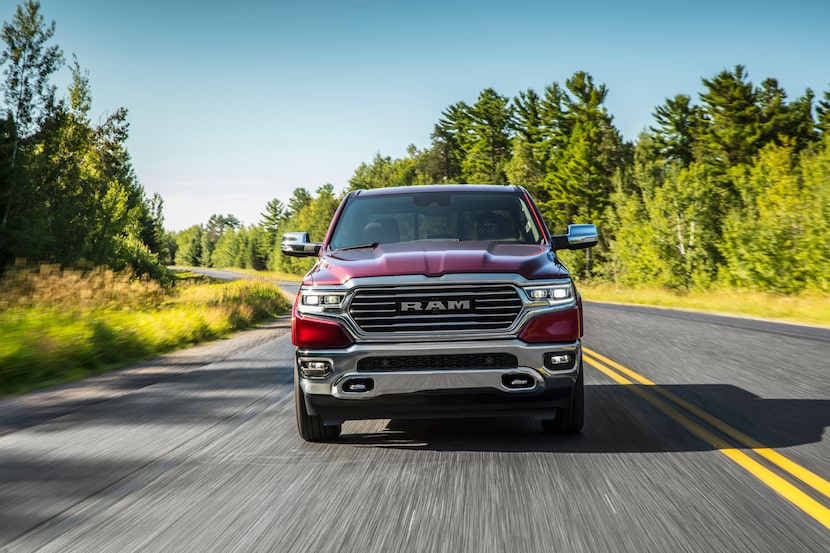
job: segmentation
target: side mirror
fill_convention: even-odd
[[[558,235],[552,236],[554,249],[568,249],[573,250],[590,248],[596,245],[598,241],[598,234],[596,226],[592,224],[569,224],[567,235]]]
[[[311,242],[307,232],[290,232],[284,234],[281,243],[281,252],[285,255],[296,257],[305,257],[318,256],[322,246],[321,242]]]

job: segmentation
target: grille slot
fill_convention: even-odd
[[[502,353],[493,353],[491,354],[462,354],[450,355],[416,356],[373,357],[361,359],[358,363],[357,370],[363,372],[437,370],[455,370],[493,368],[518,368],[518,361],[514,355]]]
[[[505,330],[511,327],[522,309],[522,302],[517,289],[509,285],[483,285],[429,287],[373,288],[360,289],[356,292],[349,309],[351,316],[362,331],[368,333],[427,333],[445,331],[470,333]]]

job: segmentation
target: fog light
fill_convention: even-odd
[[[351,379],[345,382],[342,387],[344,392],[357,393],[362,393],[372,391],[374,387],[374,381],[368,378],[362,379]]]
[[[574,355],[569,353],[550,353],[545,355],[544,363],[546,368],[554,370],[560,370],[569,368],[573,365]]]
[[[300,367],[303,377],[315,379],[324,378],[328,376],[333,372],[331,362],[327,360],[300,360]]]
[[[535,380],[530,375],[524,374],[510,373],[512,374],[506,374],[502,376],[502,383],[506,388],[515,390],[518,389],[527,389],[535,387]]]

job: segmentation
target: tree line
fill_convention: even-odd
[[[158,194],[148,198],[135,173],[126,146],[129,127],[126,110],[121,108],[94,124],[89,115],[92,99],[88,74],[74,56],[70,66],[71,80],[65,96],[59,96],[50,79],[66,64],[62,50],[52,43],[56,22],[46,23],[38,2],[27,0],[17,7],[11,20],[2,25],[3,50],[0,54],[0,65],[4,68],[2,85],[4,116],[0,121],[0,269],[20,260],[54,263],[66,266],[106,266],[118,270],[130,267],[137,273],[163,278],[165,263],[169,262],[169,249],[163,227],[162,199]]]
[[[308,269],[310,261],[280,256],[278,240],[284,231],[308,230],[313,240],[321,241],[339,200],[348,190],[417,184],[454,183],[520,184],[532,191],[552,232],[564,232],[568,223],[594,222],[600,228],[600,246],[586,252],[562,252],[568,263],[580,276],[629,286],[654,285],[683,290],[723,286],[789,293],[806,289],[830,291],[830,90],[818,99],[810,89],[791,101],[776,79],[768,78],[755,86],[743,65],[702,80],[702,91],[696,97],[680,93],[654,109],[652,124],[632,142],[624,142],[605,105],[608,89],[585,72],[577,72],[563,84],[553,82],[540,93],[530,88],[511,99],[489,88],[482,91],[473,105],[457,101],[442,112],[425,150],[410,146],[405,157],[396,160],[379,154],[356,169],[346,189],[337,193],[329,183],[312,193],[298,187],[286,206],[276,198],[267,204],[260,223],[244,229],[226,217],[214,216],[208,223],[177,234],[178,259],[205,265],[265,268],[300,273]]]
[[[681,290],[725,286],[773,291],[830,290],[830,132],[830,90],[817,97],[811,90],[792,100],[773,77],[754,84],[741,64],[700,81],[703,89],[697,95],[678,94],[655,108],[652,123],[631,142],[624,141],[605,104],[609,90],[582,70],[539,91],[527,89],[510,98],[488,87],[471,103],[459,101],[442,110],[424,149],[411,146],[400,160],[379,154],[358,166],[343,191],[326,184],[313,191],[297,187],[285,204],[276,198],[266,204],[259,223],[245,227],[231,214],[213,215],[207,222],[176,233],[164,233],[161,196],[147,197],[133,169],[125,144],[128,132],[127,112],[121,108],[96,125],[90,119],[91,93],[88,76],[75,58],[70,65],[71,81],[65,97],[59,97],[50,78],[66,63],[60,47],[50,44],[56,24],[45,24],[38,1],[26,0],[2,28],[3,95],[5,116],[0,122],[0,268],[20,258],[71,265],[105,265],[160,276],[168,263],[221,267],[241,267],[303,273],[313,260],[283,257],[279,252],[279,239],[283,232],[305,230],[320,241],[340,200],[348,190],[417,184],[454,183],[521,184],[534,195],[552,232],[564,232],[568,223],[594,222],[600,228],[600,246],[586,252],[563,252],[563,256],[579,276],[627,285],[657,285]]]

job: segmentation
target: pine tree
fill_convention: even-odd
[[[469,121],[460,141],[464,156],[461,165],[463,178],[466,182],[486,184],[503,184],[507,182],[504,172],[504,165],[510,159],[513,122],[513,109],[508,98],[497,94],[493,89],[488,88],[481,92],[476,103],[468,111]]]
[[[816,109],[818,117],[817,128],[824,137],[830,136],[830,89],[824,93],[823,98],[818,104]]]
[[[622,160],[622,140],[604,106],[607,90],[604,85],[596,86],[591,76],[583,72],[578,72],[565,83],[570,94],[559,94],[560,105],[549,104],[548,114],[551,119],[550,128],[559,130],[550,140],[554,144],[544,181],[548,198],[544,205],[545,214],[555,225],[560,226],[573,222],[593,222],[601,226],[613,190],[612,179]],[[558,88],[550,87],[551,99]]]
[[[787,94],[779,85],[776,79],[769,78],[764,80],[760,88],[757,92],[757,99],[760,110],[761,137],[758,145],[759,149],[772,142],[781,145],[786,142],[794,146],[796,154],[817,141],[818,136],[815,129],[815,122],[812,116],[814,93],[808,89],[802,97],[791,103],[787,103]]]
[[[695,158],[695,144],[704,122],[700,108],[691,105],[691,99],[688,95],[680,94],[671,99],[667,99],[664,105],[659,106],[655,109],[654,116],[658,127],[649,127],[654,137],[652,143],[656,150],[655,155],[668,161],[677,160],[684,166],[688,166]]]
[[[461,144],[462,138],[470,124],[468,112],[470,108],[463,101],[450,106],[444,111],[431,136],[432,145],[430,150],[432,154],[438,161],[435,182],[463,182],[461,167],[461,163],[464,156]]]
[[[701,137],[707,154],[706,162],[718,167],[724,172],[729,168],[739,164],[750,164],[758,149],[758,145],[763,133],[761,125],[761,113],[755,89],[742,65],[737,65],[733,72],[723,71],[710,80],[702,79],[707,91],[700,94],[707,123]]]

